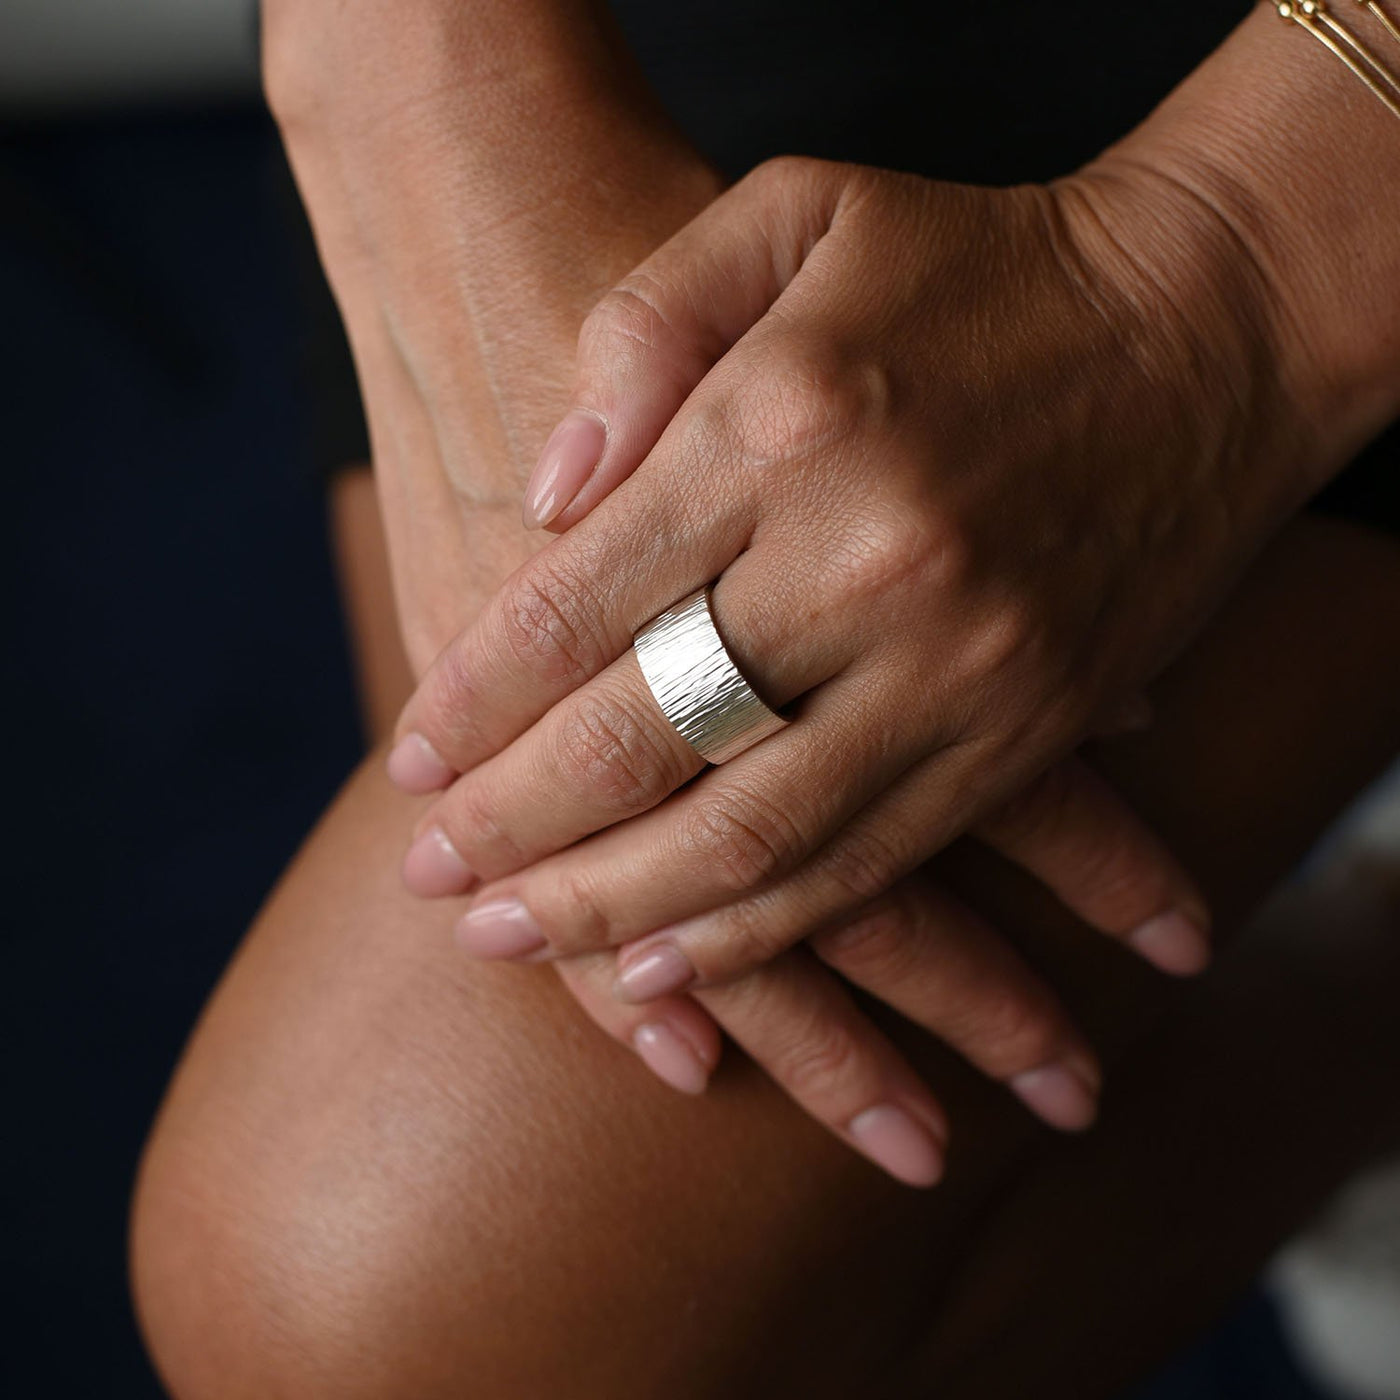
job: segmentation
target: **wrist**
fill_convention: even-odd
[[[1224,46],[1165,102],[1145,124],[1096,163],[1106,168],[1138,164],[1177,186],[1200,220],[1219,223],[1239,265],[1235,286],[1254,289],[1241,297],[1242,314],[1259,316],[1273,356],[1273,372],[1294,433],[1303,446],[1296,505],[1319,488],[1370,438],[1400,413],[1400,262],[1400,123],[1333,55],[1261,3]]]

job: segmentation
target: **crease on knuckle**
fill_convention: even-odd
[[[1170,882],[1161,866],[1138,851],[1132,837],[1120,830],[1078,834],[1067,845],[1062,858],[1063,867],[1072,873],[1072,881],[1062,877],[1055,883],[1075,890],[1079,903],[1091,908],[1096,916],[1116,925],[1125,921],[1129,924],[1167,906],[1170,898]]]
[[[1058,763],[1041,774],[979,823],[979,832],[992,840],[1019,848],[1031,843],[1053,837],[1067,828],[1067,818],[1075,784],[1069,768]]]
[[[628,814],[654,806],[684,781],[679,762],[663,739],[621,705],[610,706],[590,700],[581,704],[560,734],[560,760],[570,780],[584,785],[591,796],[600,800],[611,810]]]
[[[787,949],[792,940],[783,936],[784,929],[780,921],[770,918],[759,902],[745,902],[731,905],[710,914],[700,973],[702,982],[707,988],[722,989],[726,1014],[733,1010],[740,1019],[751,1022],[770,1019],[772,995],[769,979],[762,975],[753,975],[754,969],[768,963]]]
[[[595,674],[602,662],[602,648],[597,638],[588,635],[581,621],[589,609],[590,589],[561,569],[538,567],[526,572],[508,589],[497,617],[501,643],[512,660],[548,681],[577,684]]]
[[[456,794],[444,815],[443,824],[456,847],[471,864],[472,857],[484,852],[491,858],[493,866],[498,865],[503,869],[516,869],[528,863],[527,853],[516,838],[504,828],[487,794],[471,783],[463,793]]]
[[[811,941],[817,955],[857,981],[891,982],[915,971],[917,962],[913,924],[909,913],[902,901],[881,901],[878,905],[833,928],[815,935]]]
[[[1056,1055],[1062,1040],[1058,1025],[1040,998],[1018,988],[985,988],[957,1014],[949,1019],[958,1032],[953,1038],[971,1047],[971,1056],[992,1076],[1003,1080],[1046,1063]]]
[[[841,520],[823,554],[823,566],[844,603],[853,608],[872,604],[894,592],[926,598],[935,592],[929,580],[937,568],[936,555],[939,547],[935,525],[896,501],[874,501],[867,498]]]
[[[838,1101],[854,1097],[853,1090],[860,1084],[862,1057],[858,1041],[844,1025],[825,1016],[814,1015],[803,1019],[778,1056],[777,1076],[799,1100],[806,1102]]]
[[[744,184],[768,185],[781,187],[789,186],[798,181],[811,178],[823,163],[811,157],[789,154],[779,154],[765,159],[751,170],[744,178]]]
[[[731,790],[718,797],[699,803],[691,815],[686,836],[687,851],[713,864],[713,872],[727,890],[743,892],[756,888],[788,869],[801,853],[801,835],[795,823],[785,813],[765,799]]]
[[[661,346],[681,340],[666,309],[667,291],[648,271],[639,268],[608,290],[588,313],[581,328],[579,344],[580,361],[593,362],[634,351],[649,354]]]
[[[1124,916],[1160,907],[1170,898],[1169,872],[1150,850],[1143,849],[1136,831],[1126,824],[1076,816],[1082,782],[1097,781],[1087,770],[1061,764],[1049,770],[985,821],[980,834],[1009,851],[1037,857],[1044,870],[1043,877],[1057,889],[1097,912],[1118,911]]]
[[[614,924],[599,893],[586,871],[575,871],[562,875],[559,907],[568,910],[567,925],[556,930],[550,941],[556,952],[572,955],[588,953],[612,948],[617,941],[614,935]]]
[[[475,665],[469,660],[469,647],[455,642],[443,651],[434,662],[428,702],[423,712],[409,722],[441,751],[451,753],[475,748],[480,735],[475,717],[478,713],[478,688]]]
[[[883,839],[868,830],[857,832],[850,831],[828,851],[825,860],[826,872],[840,889],[860,903],[867,902],[886,892],[903,872],[900,854]]]
[[[892,381],[884,367],[860,351],[847,351],[827,341],[785,333],[771,349],[764,374],[757,377],[742,391],[746,421],[753,425],[757,461],[804,460],[851,441],[857,434],[876,430],[889,421],[893,396]]]

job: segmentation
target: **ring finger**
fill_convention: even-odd
[[[425,897],[462,894],[480,879],[493,880],[521,869],[597,831],[651,809],[700,771],[705,762],[662,712],[640,668],[635,651],[628,651],[592,680],[562,700],[508,747],[460,777],[421,819],[403,867],[408,888]],[[850,661],[850,641],[817,628],[792,629],[779,623],[793,601],[767,583],[764,566],[746,553],[720,578],[713,591],[713,612],[721,620],[729,650],[757,663],[745,666],[768,701],[781,706],[832,677]],[[773,737],[794,751],[831,736],[788,733]],[[803,717],[804,730],[817,723],[819,706]]]

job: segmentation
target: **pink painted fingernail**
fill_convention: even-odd
[[[681,1034],[663,1021],[641,1025],[634,1033],[633,1044],[639,1056],[655,1075],[672,1087],[684,1093],[698,1095],[704,1091],[709,1081],[709,1070],[695,1050]]]
[[[1179,976],[1194,975],[1204,970],[1210,962],[1211,951],[1208,939],[1202,929],[1184,914],[1178,911],[1170,911],[1148,920],[1131,933],[1128,941],[1144,957],[1162,971]]]
[[[421,734],[411,732],[397,743],[387,757],[386,764],[390,780],[403,791],[415,795],[419,795],[441,790],[450,784],[456,773]]]
[[[576,409],[569,412],[553,431],[527,484],[523,514],[526,528],[540,528],[552,521],[572,502],[600,461],[606,442],[606,429],[601,419],[593,413]]]
[[[1084,1078],[1064,1062],[1053,1062],[1018,1074],[1009,1081],[1009,1086],[1034,1113],[1051,1126],[1067,1131],[1078,1131],[1090,1126],[1097,1116],[1097,1095]]]
[[[614,995],[626,1003],[646,1002],[678,991],[689,985],[695,979],[695,970],[684,954],[671,944],[659,944],[646,951],[627,966],[621,969],[614,984]]]
[[[519,958],[538,951],[546,945],[545,937],[526,907],[517,898],[490,900],[468,911],[457,924],[456,937],[459,946],[474,956],[491,959],[506,959]]]
[[[414,841],[405,855],[402,867],[402,877],[405,885],[416,896],[431,898],[465,893],[475,881],[475,875],[440,826],[433,825],[426,830]]]
[[[851,1120],[848,1130],[862,1150],[875,1162],[900,1181],[913,1186],[932,1186],[942,1178],[944,1166],[943,1148],[926,1129],[904,1110],[892,1105],[880,1105],[866,1110]]]

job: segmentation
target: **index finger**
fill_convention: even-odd
[[[474,620],[432,663],[400,717],[388,763],[391,778],[402,788],[417,793],[435,791],[513,741],[558,702],[627,652],[636,631],[676,600],[715,579],[744,548],[752,532],[752,518],[742,493],[661,491],[646,473],[626,482],[588,518],[515,571]],[[672,443],[665,467],[693,480],[701,474],[686,472],[686,458],[697,451],[702,429],[694,424]],[[710,468],[721,453],[711,441]]]

